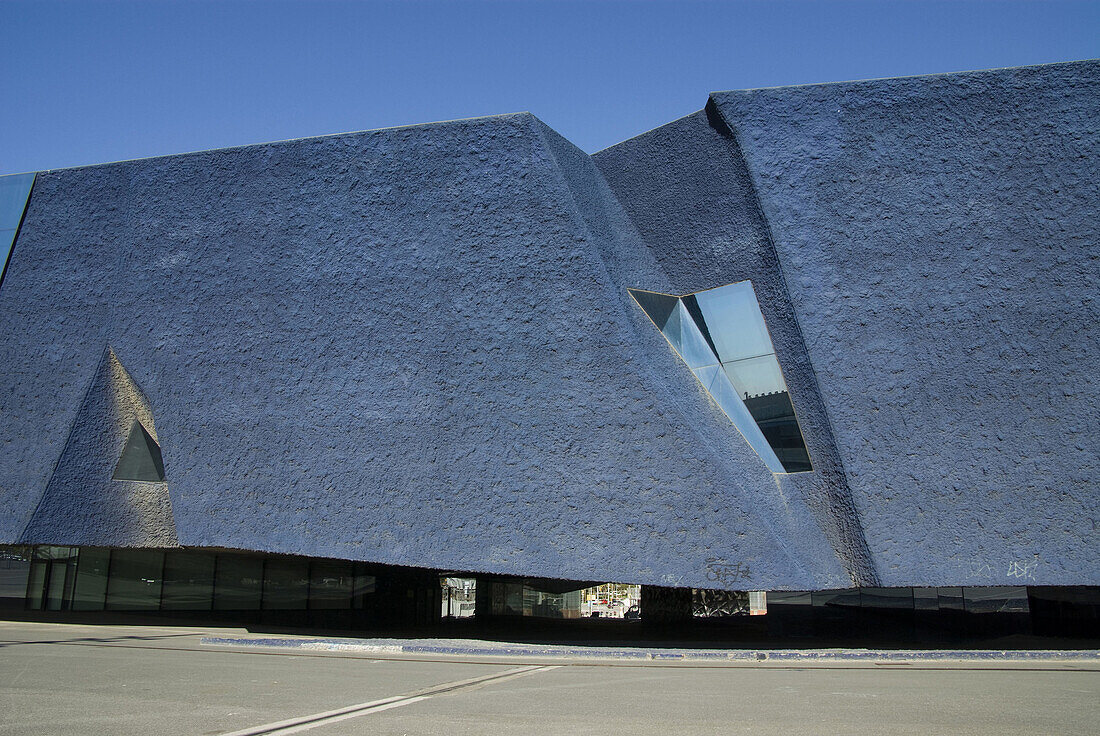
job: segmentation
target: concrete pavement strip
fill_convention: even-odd
[[[316,652],[334,652],[385,655],[438,655],[610,660],[623,661],[659,661],[765,663],[845,663],[965,662],[978,663],[1010,662],[1023,663],[1079,663],[1100,664],[1100,650],[891,650],[845,649],[766,650],[754,649],[697,649],[650,647],[607,647],[505,643],[490,643],[474,640],[426,640],[207,636],[200,639],[200,644],[213,647],[270,648]]]

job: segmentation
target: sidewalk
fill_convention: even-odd
[[[853,649],[785,649],[781,650],[680,648],[675,646],[614,646],[604,647],[500,642],[469,639],[406,639],[374,638],[366,639],[294,636],[280,637],[233,637],[207,636],[200,639],[201,645],[216,647],[252,648],[389,655],[427,655],[633,661],[638,662],[658,661],[767,663],[920,662],[1065,662],[1100,664],[1100,650],[959,650],[939,649],[917,650]]]

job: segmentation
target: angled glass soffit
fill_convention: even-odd
[[[703,386],[773,473],[793,473],[813,470],[773,346],[751,283],[745,281],[680,297],[632,289],[628,291],[666,338]]]
[[[0,255],[0,268],[6,270],[7,264],[17,231],[21,222],[35,176],[33,173],[0,176]]]

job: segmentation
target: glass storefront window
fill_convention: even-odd
[[[106,608],[110,610],[159,610],[164,562],[164,552],[160,550],[132,549],[115,549],[111,554],[110,577],[108,582]]]
[[[105,605],[110,558],[110,550],[103,548],[84,548],[79,551],[75,589],[72,605],[72,610],[85,611],[103,610]]]
[[[32,563],[30,570],[27,592],[27,607],[32,610],[40,610],[42,605],[47,572],[48,562],[37,560]]]
[[[0,549],[0,608],[23,608],[26,595],[31,564],[30,560],[31,556],[29,548],[9,547]]]
[[[914,605],[913,592],[911,588],[896,588],[864,587],[860,589],[861,595],[861,606],[869,608],[889,608],[912,609]]]
[[[962,589],[966,612],[974,613],[1029,613],[1029,605],[1026,587],[998,586],[1000,587],[970,587]]]
[[[938,597],[938,608],[941,610],[956,610],[960,611],[964,610],[963,589],[960,587],[940,587],[937,589]]]
[[[215,557],[211,554],[187,551],[169,551],[166,555],[162,604],[163,610],[211,610],[214,584]]]
[[[264,572],[263,609],[306,609],[310,582],[308,560],[269,558],[266,562]]]
[[[376,580],[375,576],[366,574],[361,572],[356,572],[353,592],[352,597],[352,607],[358,609],[364,608],[366,601],[371,594],[375,593],[376,587]]]
[[[351,607],[351,598],[354,582],[351,563],[335,561],[314,561],[311,566],[309,605],[310,609],[342,609]]]
[[[218,610],[259,610],[263,576],[263,559],[259,557],[250,557],[238,555],[217,555],[213,609]]]

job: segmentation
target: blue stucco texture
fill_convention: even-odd
[[[820,589],[864,585],[1099,585],[1100,325],[1096,296],[1100,275],[1100,61],[979,72],[713,94],[703,110],[589,157],[528,113],[326,137],[38,173],[0,292],[0,542],[224,547],[533,577],[746,589]],[[810,473],[772,475],[629,295],[628,287],[679,295],[747,279],[755,286],[814,466]],[[160,442],[167,483],[109,480],[135,418]],[[718,582],[710,565],[748,575]]]
[[[775,347],[813,465],[814,472],[775,475],[777,485],[786,496],[802,499],[811,508],[818,524],[857,584],[876,585],[877,580],[831,433],[767,227],[759,209],[746,168],[727,129],[714,118],[714,112],[701,111],[596,154],[594,160],[671,281],[674,293],[685,294],[745,280],[752,282]]]
[[[1096,300],[1100,274],[1100,61],[992,71],[714,94],[712,104],[734,133],[770,231],[855,505],[882,585],[1099,584],[1100,456],[1100,305]]]
[[[111,350],[107,349],[100,360],[68,434],[67,440],[40,501],[20,540],[24,543],[130,547],[177,547],[177,542],[168,490],[165,483],[112,479],[134,422],[140,422],[155,439],[155,422],[147,399]]]
[[[804,495],[778,484],[626,292],[627,286],[667,291],[674,286],[588,157],[529,115],[522,114],[253,146],[39,174],[0,296],[0,359],[7,379],[0,388],[0,492],[10,513],[0,515],[0,543],[30,539],[66,492],[56,470],[74,431],[102,432],[98,454],[117,459],[119,437],[86,418],[108,348],[147,402],[163,454],[171,512],[179,544],[271,551],[480,572],[709,587],[707,561],[715,557],[752,570],[737,588],[842,587],[853,578]],[[119,529],[95,513],[79,539],[50,541],[116,544]],[[153,518],[168,506],[147,504],[144,513]]]

